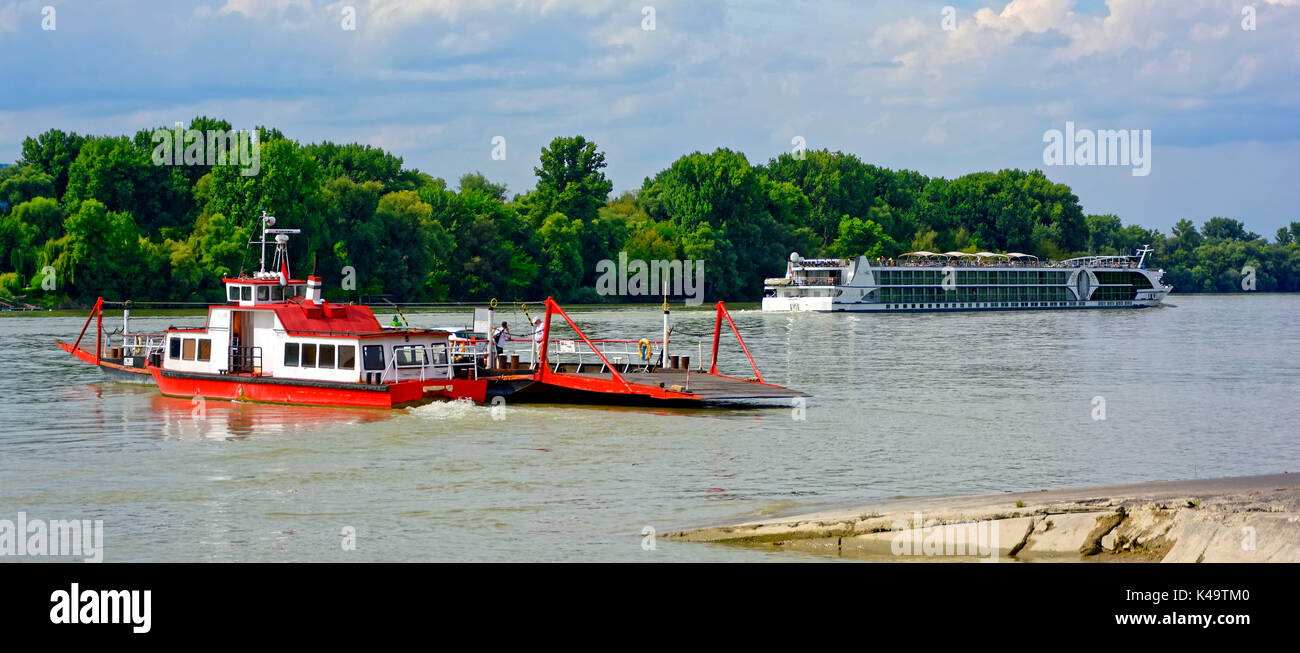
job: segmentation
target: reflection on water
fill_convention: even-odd
[[[464,402],[436,403],[396,412],[167,399],[150,387],[109,383],[50,344],[81,329],[77,318],[0,319],[1,367],[0,516],[21,510],[48,518],[103,518],[107,560],[685,560],[788,559],[782,554],[659,541],[654,553],[641,550],[643,527],[673,528],[911,496],[1027,489],[1297,470],[1300,454],[1296,441],[1300,296],[1181,296],[1172,310],[866,316],[732,312],[766,379],[813,393],[803,414],[786,401],[711,409],[512,404],[502,412]],[[591,337],[653,338],[661,325],[656,307],[582,313],[576,317]],[[711,331],[713,314],[678,312],[674,323],[687,332]],[[744,356],[733,344],[722,360],[723,371],[748,375]],[[460,323],[460,314],[412,315],[421,326]],[[345,526],[357,529],[357,550],[343,552],[340,533]],[[1093,397],[1105,398],[1106,420],[1092,420]],[[132,319],[138,329],[166,326],[168,320]],[[694,338],[674,339],[679,351],[698,349]]]
[[[188,399],[169,397],[153,392],[150,398],[149,409],[162,427],[162,433],[167,439],[186,440],[238,440],[252,437],[271,438],[294,432],[308,432],[329,428],[362,427],[368,423],[391,419],[392,415],[386,411],[340,408],[271,405],[248,402],[211,401],[198,398]]]

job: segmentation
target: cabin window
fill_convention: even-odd
[[[195,360],[196,348],[196,340],[192,338],[187,338],[183,340],[182,356],[183,360],[191,361]]]
[[[257,297],[258,301],[269,301],[270,297],[270,286],[263,285],[258,287],[257,292]]]
[[[317,346],[314,344],[303,343],[301,349],[301,367],[316,367],[317,361]]]
[[[318,367],[322,368],[333,369],[335,366],[335,345],[320,344],[318,350]]]
[[[300,363],[299,353],[300,349],[299,343],[286,343],[284,351],[284,365],[291,367],[298,367]]]
[[[202,361],[211,361],[211,339],[198,339],[198,351],[197,360]]]
[[[425,365],[427,361],[425,350],[422,345],[410,345],[404,346],[394,347],[394,359],[396,367],[421,367]]]
[[[363,359],[364,369],[370,371],[379,371],[385,369],[384,349],[382,345],[368,345],[363,347]]]
[[[270,289],[270,301],[277,302],[282,300],[282,290],[280,286],[271,286]]]
[[[351,345],[340,345],[338,348],[338,369],[355,369],[355,346]]]
[[[228,286],[228,301],[235,302],[239,301],[239,286]]]
[[[168,357],[171,359],[179,359],[181,355],[181,343],[180,338],[175,337],[171,337],[169,341],[169,352]]]
[[[431,346],[432,351],[433,363],[437,365],[445,365],[448,361],[448,345],[444,344],[435,344]]]
[[[252,301],[252,290],[251,286],[241,286],[241,301]]]

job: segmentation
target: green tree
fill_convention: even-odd
[[[832,245],[831,251],[834,256],[845,258],[852,258],[862,255],[871,258],[896,256],[900,251],[898,244],[876,223],[870,219],[864,220],[847,216],[842,217],[839,229],[839,236]]]
[[[480,172],[476,171],[462,176],[459,181],[460,194],[473,193],[479,193],[486,197],[502,203],[506,202],[508,190],[506,184],[497,184],[490,181]]]
[[[108,211],[105,205],[94,199],[88,199],[80,203],[77,212],[66,219],[64,226],[65,236],[58,241],[58,256],[48,263],[55,268],[60,286],[65,286],[68,295],[82,302],[91,302],[95,297],[118,298],[129,298],[142,279],[141,272],[141,240],[137,226],[129,213]]]
[[[1206,221],[1202,228],[1202,234],[1208,239],[1241,240],[1258,240],[1259,236],[1246,230],[1244,224],[1237,220],[1224,217],[1213,217]]]
[[[56,198],[53,177],[39,169],[34,165],[29,164],[6,167],[0,170],[0,209],[7,213],[24,202],[39,197]]]
[[[573,220],[588,221],[596,218],[599,210],[612,190],[612,185],[603,172],[606,165],[604,153],[598,150],[596,144],[580,136],[557,137],[541,151],[540,164],[534,171],[538,181],[535,192],[530,195],[530,215],[538,226],[553,213],[561,213]]]
[[[66,133],[57,129],[51,129],[33,138],[29,137],[23,140],[21,164],[30,164],[36,169],[50,176],[53,180],[55,197],[62,197],[68,184],[70,167],[77,157],[87,138],[74,133]]]
[[[581,253],[581,239],[582,223],[576,220],[572,220],[560,213],[554,213],[546,219],[538,233],[543,249],[541,287],[546,294],[561,297],[573,296],[583,278],[584,264]]]

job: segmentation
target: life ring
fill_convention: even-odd
[[[650,342],[646,338],[642,338],[638,343],[638,353],[642,360],[648,362],[652,354]]]

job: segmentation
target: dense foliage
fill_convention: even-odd
[[[1268,243],[1236,220],[1215,216],[1199,226],[1181,219],[1169,237],[1108,215],[1086,215],[1069,187],[1049,181],[1041,171],[978,172],[950,180],[876,167],[845,153],[823,151],[784,155],[757,166],[730,149],[688,154],[644,182],[640,189],[611,198],[604,153],[584,137],[556,138],[540,153],[535,190],[513,196],[478,171],[462,176],[454,190],[445,181],[404,167],[401,158],[367,145],[300,144],[274,130],[260,129],[260,174],[245,177],[235,165],[154,166],[150,130],[128,137],[86,136],[52,130],[24,141],[20,161],[0,169],[0,296],[46,305],[88,304],[97,296],[142,301],[221,301],[220,279],[257,266],[248,244],[262,208],[305,233],[291,243],[298,276],[312,269],[325,278],[329,298],[373,300],[380,295],[407,302],[537,298],[548,294],[564,301],[607,301],[596,293],[596,264],[626,251],[629,259],[703,260],[709,298],[757,299],[763,278],[782,274],[787,254],[891,257],[910,250],[1019,251],[1057,259],[1082,253],[1127,254],[1148,243],[1177,292],[1240,291],[1243,267],[1256,269],[1258,290],[1300,291],[1300,222],[1293,222]],[[227,122],[200,116],[190,128],[230,130]],[[342,284],[350,266],[356,287]]]

